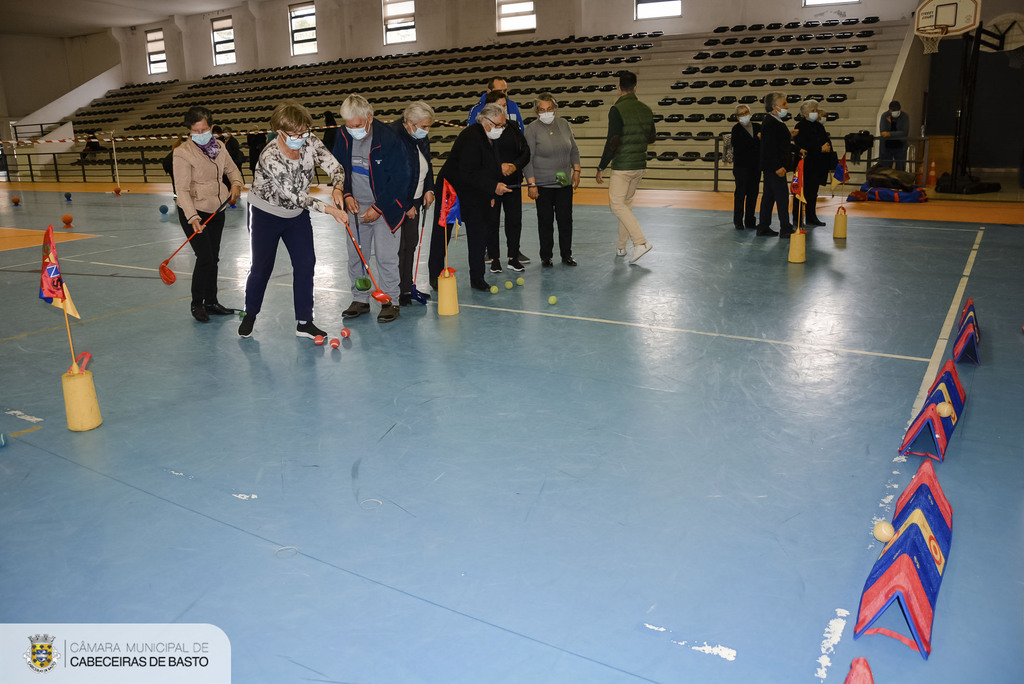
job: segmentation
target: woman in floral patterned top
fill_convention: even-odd
[[[313,278],[316,261],[309,210],[331,215],[337,222],[347,224],[347,214],[341,208],[344,173],[340,164],[318,138],[310,134],[313,119],[305,108],[296,104],[286,104],[275,108],[269,126],[278,135],[261,152],[248,197],[248,227],[250,235],[251,263],[245,290],[245,315],[238,329],[239,337],[249,337],[261,308],[265,292],[274,267],[278,243],[283,241],[290,257],[293,268],[293,292],[297,336],[311,338],[327,334],[313,324]],[[320,166],[330,177],[334,186],[331,206],[309,195],[309,189],[315,177],[315,166]]]

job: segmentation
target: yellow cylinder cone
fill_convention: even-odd
[[[796,230],[790,237],[790,244],[788,261],[791,263],[804,263],[806,260],[806,232],[802,230]]]
[[[839,207],[834,220],[833,239],[846,239],[847,235],[847,215],[844,207]]]
[[[438,297],[438,314],[444,316],[459,314],[459,309],[456,285],[456,278],[454,274],[447,275],[443,274],[438,277],[437,285]]]
[[[98,427],[102,422],[101,415],[91,371],[84,370],[79,373],[67,372],[62,375],[62,382],[68,429],[74,431],[87,431]]]

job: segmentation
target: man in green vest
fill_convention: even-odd
[[[610,165],[613,171],[609,187],[609,207],[619,220],[619,225],[616,256],[627,256],[627,242],[631,241],[634,247],[629,263],[634,264],[653,248],[645,236],[632,210],[633,197],[646,169],[647,146],[655,141],[655,130],[652,110],[636,98],[637,77],[632,71],[620,71],[619,76],[619,97],[610,110],[607,140],[595,178],[598,184],[603,184],[603,171]]]

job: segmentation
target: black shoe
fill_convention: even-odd
[[[744,226],[740,224],[735,224],[734,227],[737,230],[744,230]]]
[[[206,311],[205,307],[201,304],[197,304],[193,303],[191,306],[191,313],[195,320],[202,322],[209,322],[209,316]]]
[[[531,259],[524,254],[520,251],[516,259],[516,260],[522,264],[527,264],[531,262]]]
[[[755,230],[757,229],[757,225],[755,224],[748,224],[744,227],[747,229]]]
[[[246,338],[251,336],[253,329],[255,320],[255,316],[245,315],[239,325],[238,332],[239,337]]]
[[[492,259],[490,263],[490,273],[502,273],[502,268],[500,262],[500,260],[496,259]]]
[[[514,258],[510,258],[508,261],[508,266],[512,271],[517,272],[522,272],[525,270],[523,266],[520,261]]]
[[[430,278],[429,281],[430,286],[432,290],[437,291],[438,289],[438,279],[436,278]]]
[[[223,306],[217,302],[205,304],[205,310],[207,314],[220,315],[233,315],[237,312],[233,309],[230,309]]]
[[[400,316],[400,307],[389,303],[383,304],[381,310],[378,315],[377,320],[378,323],[385,323],[394,321]]]
[[[816,218],[806,220],[806,226],[817,227],[822,227],[826,225],[825,223]]]
[[[347,309],[342,312],[342,318],[355,318],[370,312],[370,305],[365,302],[352,301]]]
[[[778,235],[780,239],[789,239],[791,235],[795,232],[792,226],[788,227],[781,227]]]
[[[550,259],[542,259],[542,266],[546,268],[550,268],[553,267],[552,260]]]
[[[297,324],[296,332],[296,336],[314,339],[318,336],[326,337],[327,333],[314,325],[312,321]]]
[[[411,293],[402,293],[399,297],[399,306],[407,306],[411,305],[412,301],[412,297]]]
[[[761,237],[766,236],[777,236],[780,234],[776,231],[775,231],[769,227],[765,227],[763,228],[758,228],[756,234],[756,235]]]
[[[490,285],[486,281],[482,280],[473,281],[470,286],[474,289],[482,291],[490,291]]]
[[[570,256],[566,257],[563,257],[561,261],[565,265],[574,267],[578,265],[574,258]]]

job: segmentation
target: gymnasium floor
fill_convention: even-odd
[[[0,186],[0,430],[9,436],[0,461],[0,623],[212,623],[231,640],[233,681],[382,683],[843,682],[853,657],[867,657],[877,682],[950,684],[1024,681],[1024,490],[1022,396],[1024,377],[1024,212],[1015,204],[850,205],[849,239],[834,242],[830,224],[809,234],[806,264],[787,263],[787,242],[732,230],[729,194],[647,192],[636,210],[655,248],[635,267],[614,256],[615,222],[598,191],[580,192],[575,213],[574,268],[540,269],[533,206],[525,206],[525,285],[493,295],[469,290],[464,241],[454,247],[461,312],[452,318],[415,303],[387,326],[367,316],[347,323],[353,334],[337,351],[294,337],[288,260],[283,251],[253,338],[239,340],[234,317],[196,324],[187,312],[191,256],[184,251],[170,263],[179,281],[166,287],[156,268],[184,239],[176,221],[161,221],[157,206],[174,203],[164,187],[134,187],[119,197],[86,191]],[[957,366],[968,400],[937,476],[954,510],[953,541],[935,611],[930,659],[885,636],[852,637],[861,590],[881,547],[871,536],[923,459],[896,455],[904,431],[950,349],[958,315],[967,296],[976,302],[983,364]],[[88,433],[67,430],[59,376],[71,365],[63,316],[37,298],[42,230],[54,222],[62,270],[82,319],[71,326],[77,352],[89,351],[104,424]],[[328,218],[317,218],[316,322],[336,335],[348,300],[344,232]],[[240,307],[248,261],[243,210],[228,214],[221,264],[223,304]],[[909,636],[898,605],[876,623]],[[70,236],[59,225],[64,212],[75,216]],[[829,200],[819,215],[832,217],[838,200]]]

